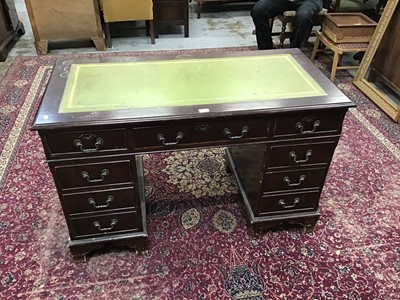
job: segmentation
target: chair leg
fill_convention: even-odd
[[[317,37],[312,51],[310,59],[312,61],[314,61],[317,51],[319,47],[320,41],[318,37]]]
[[[199,2],[201,1],[197,1],[197,5],[198,3],[197,8],[197,18],[200,19],[201,15],[202,6],[201,8],[202,4]]]
[[[153,22],[154,28],[154,34],[155,38],[159,38],[159,37],[158,23],[157,22]]]
[[[285,21],[283,17],[282,22],[282,24],[280,36],[279,35],[280,43],[280,48],[283,48],[284,46],[284,41],[286,37],[286,28],[287,24],[286,19]]]
[[[337,68],[340,58],[341,54],[340,56],[339,53],[335,51],[334,54],[333,60],[331,74],[330,79],[333,83],[336,74]]]
[[[149,20],[149,31],[151,39],[151,44],[155,44],[155,31],[154,26],[155,28],[154,23],[155,23],[154,20]]]
[[[112,43],[110,31],[110,27],[109,23],[105,23],[104,26],[105,24],[105,30],[106,44],[108,48],[112,48]]]

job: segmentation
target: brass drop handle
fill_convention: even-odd
[[[114,227],[114,226],[118,224],[118,220],[116,219],[112,219],[109,227],[102,228],[99,222],[94,220],[93,225],[98,231],[104,232],[112,230]]]
[[[289,187],[298,186],[302,184],[306,178],[306,175],[302,175],[299,177],[299,181],[296,183],[292,183],[289,177],[287,176],[286,175],[283,179],[283,183],[284,181]]]
[[[183,132],[178,132],[176,138],[177,139],[173,142],[166,142],[166,140],[163,134],[158,134],[157,137],[157,141],[162,143],[165,146],[171,146],[179,144],[179,143],[184,137],[184,136]]]
[[[241,131],[241,135],[236,136],[232,136],[232,134],[229,128],[225,128],[223,131],[224,135],[230,139],[233,140],[240,139],[244,137],[249,131],[249,127],[248,126],[244,126]]]
[[[298,122],[295,124],[295,128],[301,133],[302,133],[306,134],[315,132],[321,124],[320,120],[315,120],[317,121],[314,121],[312,130],[304,130],[304,124],[303,126],[302,122]]]
[[[97,209],[101,209],[109,207],[112,201],[114,201],[114,197],[111,195],[109,195],[106,200],[105,204],[98,205],[95,200],[94,198],[88,198],[88,203],[93,206],[93,207]]]
[[[311,149],[310,149],[306,151],[305,159],[301,160],[298,160],[295,151],[291,151],[289,154],[289,155],[293,160],[293,162],[297,164],[300,163],[304,163],[308,161],[312,154],[313,153]]]
[[[280,205],[285,209],[293,208],[300,202],[300,198],[296,197],[293,202],[293,205],[286,205],[285,201],[283,200],[285,199],[280,199],[278,203]]]
[[[79,139],[75,139],[74,142],[74,146],[80,150],[81,152],[85,153],[89,153],[96,152],[99,150],[99,146],[103,145],[104,144],[104,140],[101,138],[97,138],[95,143],[94,146],[96,147],[92,148],[84,148],[83,145],[82,141]]]
[[[81,177],[87,180],[88,182],[93,183],[97,183],[102,182],[105,178],[105,177],[109,175],[109,170],[107,169],[103,169],[100,175],[100,178],[96,178],[92,179],[87,171],[82,171],[81,173]]]

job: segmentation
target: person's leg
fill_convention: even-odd
[[[253,20],[255,27],[258,49],[274,49],[271,35],[271,28],[268,19],[282,13],[284,11],[290,9],[294,9],[294,3],[288,0],[259,0],[254,6],[251,12],[251,16]]]
[[[296,14],[292,21],[293,26],[293,30],[291,34],[290,43],[290,48],[300,48],[302,43],[312,30],[313,23],[312,19],[322,8],[322,1],[318,0],[299,0],[295,3],[297,4]]]

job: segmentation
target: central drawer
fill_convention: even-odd
[[[136,150],[143,149],[173,149],[186,147],[190,146],[209,145],[215,144],[215,142],[228,144],[239,143],[253,139],[263,140],[267,138],[269,118],[253,118],[251,119],[244,119],[221,121],[207,121],[195,123],[183,123],[179,125],[146,127],[134,128],[133,133],[134,147]]]

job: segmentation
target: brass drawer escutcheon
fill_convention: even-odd
[[[196,128],[197,131],[206,131],[212,128],[212,126],[208,124],[201,124],[200,126],[199,124]]]

